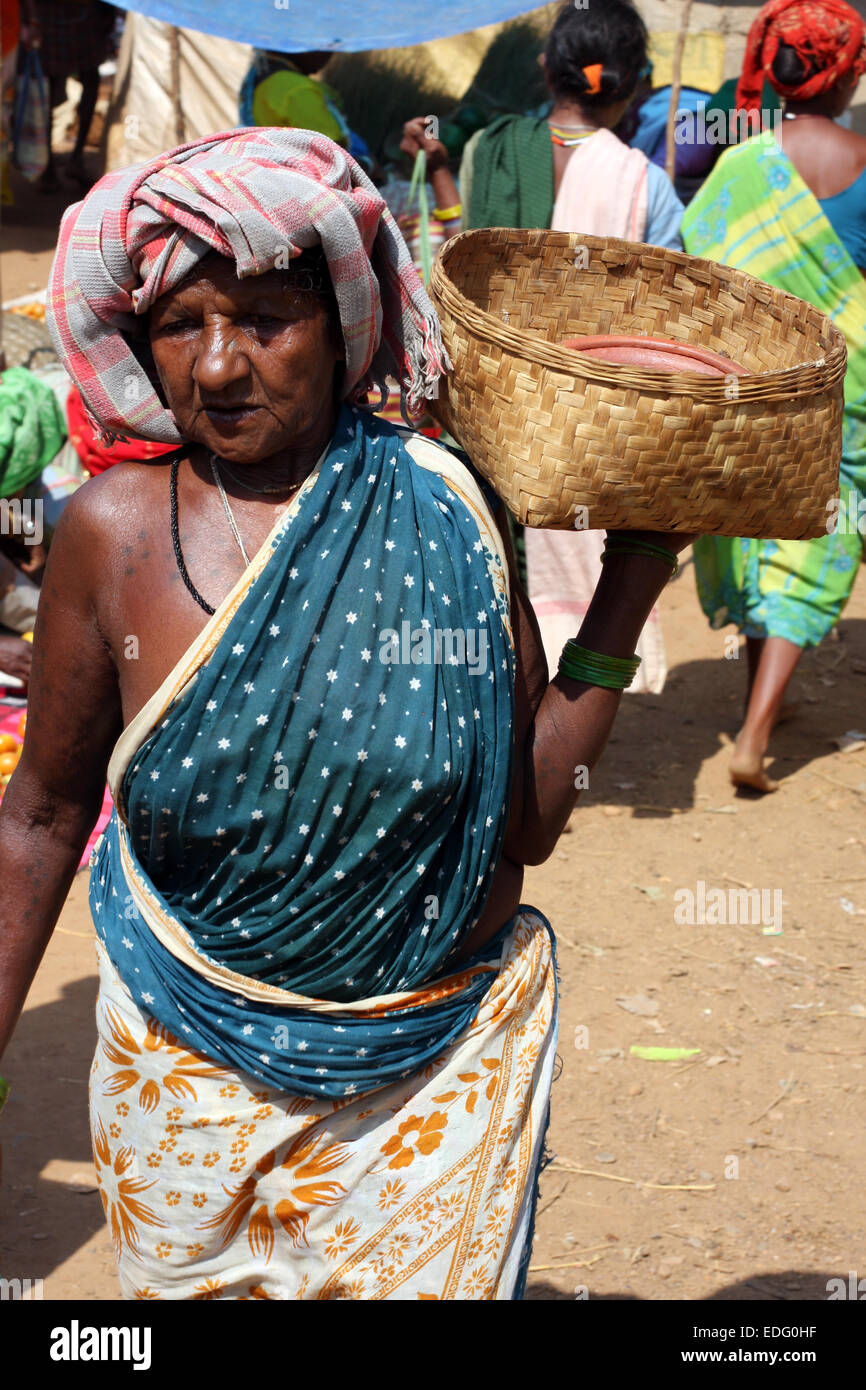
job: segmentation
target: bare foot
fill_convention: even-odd
[[[730,779],[733,785],[739,787],[748,787],[763,793],[775,792],[778,788],[779,784],[768,777],[764,770],[763,752],[752,744],[746,743],[740,738],[736,742],[729,767]]]

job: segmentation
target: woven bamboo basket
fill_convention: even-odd
[[[838,495],[846,347],[843,335],[817,308],[731,267],[645,244],[551,231],[487,229],[463,233],[446,243],[433,267],[431,291],[454,370],[442,384],[432,412],[464,448],[519,521],[530,526],[668,530],[785,539],[825,535],[828,500]],[[560,346],[565,337],[612,333],[665,337],[723,353],[751,374],[718,378],[610,363]]]

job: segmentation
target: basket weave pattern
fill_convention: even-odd
[[[730,267],[645,244],[559,232],[487,229],[460,234],[448,242],[434,264],[431,291],[453,367],[432,409],[522,523],[532,526],[671,530],[784,539],[825,535],[828,499],[838,496],[846,344],[835,324],[815,307]],[[611,333],[664,337],[722,352],[754,375],[715,379],[692,372],[670,373],[605,361],[559,346],[565,337]]]

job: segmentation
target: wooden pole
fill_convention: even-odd
[[[674,179],[676,156],[675,128],[682,83],[681,79],[683,54],[688,31],[693,0],[684,0],[679,29],[673,59],[671,92],[667,123],[666,158],[666,171],[670,179]]]
[[[186,143],[185,123],[181,101],[180,84],[180,34],[177,26],[171,25],[169,32],[170,54],[170,72],[171,94],[175,126],[175,143],[180,146]]]

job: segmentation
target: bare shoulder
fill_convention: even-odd
[[[147,549],[154,523],[154,513],[159,514],[160,498],[164,509],[168,507],[168,464],[122,463],[87,481],[70,497],[63,510],[48,554],[39,612],[48,604],[47,610],[68,614],[70,607],[82,615],[90,613],[99,626],[106,606],[115,602],[119,580],[136,550]]]
[[[856,163],[866,166],[866,135],[844,127],[835,122],[827,124],[826,130],[821,132],[825,137],[828,144],[832,143],[834,150],[849,163]],[[810,133],[801,130],[799,134],[804,138]]]
[[[71,497],[64,508],[52,547],[52,553],[60,551],[64,559],[83,563],[88,570],[93,563],[102,566],[113,557],[120,557],[125,546],[141,534],[142,527],[152,520],[154,507],[161,500],[167,505],[169,477],[169,465],[160,461],[155,463],[128,463],[118,464],[85,482]]]
[[[850,146],[856,162],[861,170],[866,169],[866,135],[853,131],[846,131],[845,133],[850,142]]]
[[[90,526],[96,531],[109,524],[112,528],[124,525],[124,519],[148,511],[158,496],[168,496],[169,464],[158,460],[151,463],[121,463],[88,480],[73,494],[62,515],[72,514],[78,524]]]
[[[866,136],[835,124],[830,127],[828,145],[832,146],[834,157],[839,166],[838,174],[846,180],[845,187],[866,168]]]
[[[791,159],[803,179],[819,199],[835,197],[844,192],[857,180],[866,168],[866,137],[832,122],[799,122],[795,120],[786,124],[782,147]]]

